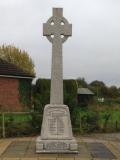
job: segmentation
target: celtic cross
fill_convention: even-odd
[[[63,104],[63,68],[62,51],[62,43],[66,41],[68,37],[72,35],[72,25],[68,23],[68,22],[63,16],[63,9],[61,8],[53,8],[53,16],[49,19],[48,19],[47,23],[44,23],[43,26],[43,35],[47,37],[47,38],[52,44],[52,63],[51,80],[51,87],[50,100],[50,104]]]

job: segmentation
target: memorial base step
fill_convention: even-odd
[[[36,141],[36,153],[78,153],[78,145],[75,139],[74,138],[70,140],[60,139],[62,140],[56,140],[58,139],[54,140],[53,139],[51,140],[46,140],[48,139],[44,140],[40,138],[42,137],[38,137]]]

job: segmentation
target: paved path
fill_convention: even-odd
[[[91,134],[93,135],[79,136],[78,135],[77,139],[79,146],[79,154],[36,154],[35,151],[35,137],[21,138],[14,138],[4,139],[0,139],[0,160],[120,160],[120,134]]]

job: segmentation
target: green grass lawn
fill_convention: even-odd
[[[5,116],[5,118],[6,120],[10,118],[13,118],[14,121],[19,122],[23,122],[28,121],[32,119],[31,115],[27,114],[20,114],[22,115],[17,114],[11,115],[12,114]]]
[[[5,114],[5,121],[14,120],[12,121],[19,122],[23,122],[30,121],[32,118],[30,114],[12,114],[8,113],[10,114]],[[0,113],[0,122],[2,120],[2,116]]]
[[[107,115],[110,115],[109,120],[111,122],[115,123],[116,121],[120,122],[120,110],[107,110],[99,112],[99,118],[101,121],[105,121],[104,120]]]

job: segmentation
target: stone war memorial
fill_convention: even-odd
[[[48,19],[47,23],[43,23],[43,36],[46,36],[48,40],[52,43],[52,62],[51,81],[50,102],[50,104],[47,104],[44,108],[43,120],[42,125],[41,132],[41,136],[38,137],[36,141],[36,152],[39,153],[78,153],[78,146],[76,141],[73,135],[72,131],[70,115],[68,106],[64,105],[63,98],[63,66],[62,45],[68,38],[68,37],[72,35],[72,24],[69,24],[67,20],[63,16],[63,9],[61,8],[53,8],[53,15],[52,17]]]

